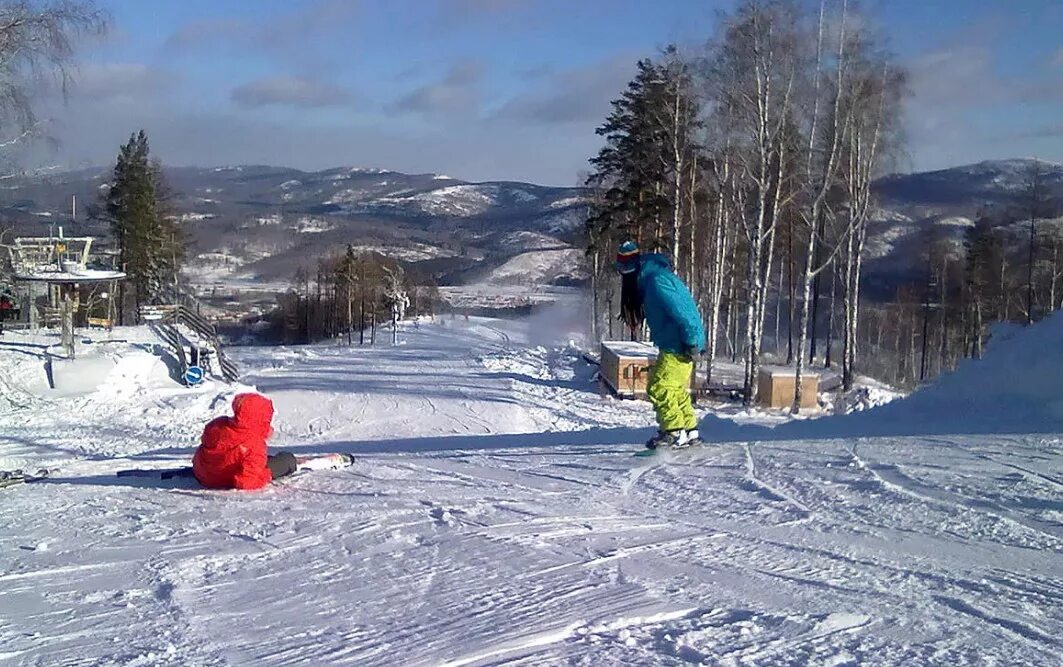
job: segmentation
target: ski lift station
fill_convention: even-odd
[[[118,283],[125,278],[125,273],[105,267],[103,257],[93,254],[94,237],[65,237],[60,226],[57,234],[46,237],[20,237],[4,247],[8,252],[11,268],[10,276],[20,322],[33,330],[43,327],[57,327],[61,329],[62,345],[69,359],[74,357],[74,328],[78,325],[96,326],[111,329],[116,317],[116,294]]]

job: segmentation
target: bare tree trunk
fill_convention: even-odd
[[[837,274],[833,260],[828,266],[830,269],[830,300],[827,325],[825,347],[825,368],[832,368],[832,352],[835,314],[836,280]]]
[[[829,191],[835,182],[835,171],[844,131],[842,127],[841,106],[845,67],[847,0],[843,0],[837,52],[836,75],[833,92],[831,124],[828,128],[826,158],[821,171],[814,172],[815,157],[817,153],[820,88],[822,80],[822,50],[824,30],[824,5],[821,1],[815,78],[814,109],[807,149],[806,184],[813,194],[806,222],[809,228],[809,246],[806,253],[805,269],[802,284],[802,302],[798,351],[795,367],[795,391],[791,413],[799,413],[803,399],[802,375],[809,318],[808,300],[811,283],[833,258],[844,238],[836,238],[834,248],[825,261],[819,262],[819,237],[825,230],[825,215],[824,206]]]
[[[353,304],[352,283],[349,277],[348,278],[346,288],[347,322],[347,343],[349,347],[353,344]]]
[[[788,268],[788,307],[787,330],[788,336],[787,359],[787,365],[793,364],[794,358],[794,335],[795,298],[796,296],[794,250],[793,244],[794,240],[794,220],[792,214],[789,219],[788,248],[788,256],[787,260]]]
[[[364,257],[360,263],[360,319],[359,344],[364,345],[365,341],[366,319],[365,321],[366,291],[367,288],[365,280],[365,261]]]
[[[600,332],[600,299],[599,268],[600,256],[597,248],[592,248],[591,253],[592,258],[591,277],[592,309],[591,325],[592,340],[597,343],[601,341]]]
[[[1027,315],[1026,322],[1028,325],[1033,323],[1034,319],[1034,289],[1033,284],[1034,268],[1035,248],[1036,230],[1035,213],[1031,210],[1029,225],[1028,260],[1027,285]]]
[[[681,95],[677,81],[673,102],[672,135],[674,170],[672,230],[672,244],[671,253],[673,266],[676,272],[680,272],[680,254],[681,240],[680,235],[682,216],[682,204],[681,185],[682,181],[685,147],[680,142],[681,122]]]
[[[739,355],[738,334],[738,296],[737,279],[732,277],[730,281],[730,297],[728,303],[727,315],[729,352],[732,363],[737,363],[738,353]]]
[[[919,378],[920,382],[925,382],[927,375],[927,367],[929,344],[930,296],[932,279],[931,281],[932,269],[930,268],[931,260],[928,256],[928,264],[924,288],[922,328],[921,345],[920,373]]]
[[[809,335],[810,336],[808,363],[813,365],[818,352],[818,332],[819,310],[821,287],[819,274],[815,272],[812,285],[812,300],[811,313],[808,319]],[[819,260],[818,251],[813,263],[818,266]]]
[[[939,374],[945,371],[950,364],[949,355],[949,323],[948,310],[946,302],[947,296],[948,256],[945,252],[942,257],[942,267],[939,279],[940,290],[939,293],[939,300],[941,317],[940,362]]]
[[[1050,282],[1049,308],[1052,312],[1057,309],[1056,293],[1057,291],[1056,287],[1059,277],[1059,263],[1058,242],[1054,238],[1052,243],[1053,259],[1053,270]]]
[[[1002,250],[999,268],[999,292],[998,314],[997,319],[1002,322],[1007,320],[1008,306],[1008,302],[1006,282],[1006,253]]]
[[[807,342],[809,323],[809,299],[812,282],[815,274],[813,266],[817,243],[817,234],[810,234],[809,247],[806,256],[801,284],[801,305],[799,321],[799,327],[798,352],[796,356],[795,373],[795,392],[794,401],[791,411],[796,415],[800,410],[800,406],[803,399],[802,382],[802,376],[804,361],[804,352]]]
[[[692,159],[690,174],[690,180],[688,196],[688,243],[687,252],[688,256],[687,269],[687,283],[692,286],[701,284],[700,280],[695,281],[695,269],[698,265],[696,258],[697,205],[696,194],[698,163],[698,157],[696,152]]]

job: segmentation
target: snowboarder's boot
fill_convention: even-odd
[[[688,447],[699,446],[705,443],[701,439],[697,429],[691,429],[683,432],[684,436],[683,443],[676,446]]]
[[[669,448],[682,446],[686,439],[686,432],[682,430],[677,430],[673,431],[660,431],[652,438],[646,442],[646,449],[655,450],[661,448]]]

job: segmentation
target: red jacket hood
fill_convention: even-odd
[[[267,438],[270,433],[274,409],[272,401],[263,395],[255,393],[244,393],[236,396],[233,401],[233,411],[234,415],[232,421],[235,428],[258,437]]]

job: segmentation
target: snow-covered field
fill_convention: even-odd
[[[631,457],[651,431],[648,405],[599,397],[590,365],[541,317],[530,323],[457,318],[407,328],[399,345],[371,349],[322,346],[233,350],[248,383],[273,397],[278,409],[276,446],[300,453],[345,451],[358,457],[352,469],[295,477],[259,493],[209,492],[187,483],[116,478],[117,468],[184,465],[204,421],[224,411],[235,388],[209,384],[193,391],[176,385],[142,331],[130,329],[79,347],[78,361],[48,360],[51,341],[5,334],[0,345],[0,467],[58,467],[53,478],[0,492],[0,665],[914,665],[1058,665],[1063,631],[1063,521],[1059,352],[1044,342],[1063,338],[1063,322],[1051,321],[1001,339],[986,361],[962,369],[953,380],[879,409],[768,428],[703,413],[704,448],[646,459]],[[1012,364],[1012,385],[983,384],[979,421],[962,418],[980,380],[1001,381]],[[1043,365],[1021,386],[1016,366],[1036,355]]]

